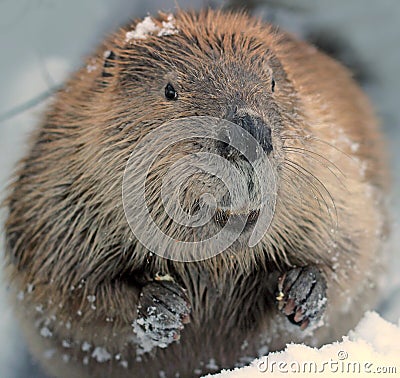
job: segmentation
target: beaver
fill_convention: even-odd
[[[372,307],[377,299],[384,241],[388,232],[384,198],[389,188],[384,142],[370,103],[344,67],[310,45],[281,30],[241,13],[206,10],[146,17],[123,27],[106,39],[78,72],[60,89],[32,138],[30,151],[20,163],[7,200],[5,269],[13,303],[31,351],[51,377],[82,377],[197,376],[223,368],[239,366],[260,355],[283,348],[291,341],[317,346],[339,338],[358,322],[365,310]],[[242,223],[236,239],[217,253],[192,259],[168,258],[148,247],[133,230],[141,218],[128,219],[122,190],[128,162],[133,169],[154,152],[158,156],[146,168],[143,203],[160,230],[174,240],[193,244],[198,238],[208,239],[232,221]],[[188,215],[210,207],[203,194],[212,193],[216,204],[208,222],[200,227],[182,226],[170,218],[162,201],[163,179],[169,167],[191,155],[202,153],[216,154],[238,173],[230,184],[237,193],[232,196],[214,171],[205,171],[183,180],[183,187],[176,200]],[[149,135],[159,136],[161,141],[184,132],[186,118],[194,128],[208,120],[228,122],[243,131],[217,141],[204,137],[171,143],[166,147],[142,142]],[[262,217],[261,207],[271,215],[257,241],[248,244],[249,237]],[[263,182],[274,182],[269,201],[261,204],[260,193]],[[170,181],[179,181],[188,165],[182,164]],[[261,176],[254,176],[254,167],[268,167]],[[234,188],[241,179],[248,194]],[[249,134],[262,154],[255,154],[249,138]],[[173,196],[168,185],[163,197]]]

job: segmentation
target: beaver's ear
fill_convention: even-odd
[[[102,74],[102,78],[104,78],[103,83],[105,85],[107,85],[107,78],[113,77],[112,68],[115,67],[118,58],[114,52],[110,50],[108,50],[104,52],[104,60]]]

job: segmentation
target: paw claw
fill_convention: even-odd
[[[297,310],[294,317],[294,321],[297,323],[298,323],[303,319],[304,315],[303,311],[301,310],[303,309],[297,309]]]
[[[311,322],[315,322],[322,318],[324,312],[326,307],[326,282],[324,277],[320,271],[314,266],[306,266],[308,267],[297,268],[290,270],[282,275],[278,280],[278,294],[276,298],[279,311],[286,315],[291,322],[298,325],[303,330],[308,327]]]
[[[293,298],[289,298],[286,303],[286,305],[283,310],[284,312],[287,316],[292,314],[293,313],[296,306],[296,304]]]
[[[305,330],[308,326],[310,322],[310,321],[308,318],[302,322],[300,326],[301,330]]]

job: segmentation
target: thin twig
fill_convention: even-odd
[[[50,97],[58,90],[63,86],[61,85],[57,85],[53,87],[24,103],[19,105],[0,115],[0,123],[8,120],[22,113],[27,111],[36,106]]]

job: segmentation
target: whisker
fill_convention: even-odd
[[[301,180],[307,187],[310,187],[314,197],[318,203],[321,217],[322,215],[322,205],[320,201],[320,197],[324,202],[325,204],[325,208],[327,206],[326,202],[322,194],[315,186],[308,177],[305,176],[304,173],[299,170],[295,167],[289,164],[287,164],[285,168],[291,172],[296,175],[297,179]],[[293,181],[293,178],[292,178],[288,176],[289,179],[285,181],[289,183]],[[304,201],[304,198],[301,194],[302,201]]]
[[[330,165],[336,169],[345,179],[347,177],[346,176],[340,168],[335,164],[328,159],[317,153],[306,149],[295,147],[284,147],[284,150],[295,153],[299,154],[303,154],[308,157],[318,162],[332,173],[335,177],[341,186],[346,190],[347,190],[346,186],[339,176],[328,166]],[[318,159],[317,157],[318,157],[330,164],[329,165],[325,164]],[[311,155],[316,155],[314,156]]]
[[[329,191],[323,183],[313,174],[308,170],[297,163],[289,159],[286,159],[285,162],[287,164],[292,165],[293,168],[298,169],[302,171],[307,175],[308,175],[320,185],[324,191],[328,196],[329,197],[334,209],[335,213],[336,222],[332,222],[332,225],[336,224],[336,228],[337,228],[338,222],[338,218],[336,204],[333,197]],[[325,203],[328,213],[329,214],[331,214],[327,203],[324,196],[323,197],[321,192],[321,195]]]
[[[332,215],[329,207],[324,195],[320,192],[316,185],[312,185],[317,191],[321,197],[325,205],[325,206],[330,218],[332,228],[337,229],[338,225],[338,216],[336,204],[334,198],[324,184],[314,175],[303,167],[293,162],[295,165],[301,169],[303,169],[306,173],[310,175],[312,179],[316,181],[322,189],[328,196],[333,207],[334,211],[334,215],[335,221],[332,217]]]
[[[354,160],[354,158],[350,155],[333,144],[325,140],[318,138],[314,136],[306,135],[308,136],[303,136],[295,134],[296,135],[291,135],[287,134],[287,135],[281,137],[282,140],[297,140],[305,142],[311,140],[324,144],[334,149],[348,158],[352,160]]]
[[[284,146],[283,149],[286,150],[296,152],[302,152],[306,154],[314,155],[320,158],[336,169],[341,174],[345,177],[345,175],[341,169],[335,164],[330,160],[326,158],[322,155],[313,151],[303,148],[291,146],[290,147]],[[310,156],[310,157],[316,159],[317,161],[319,160],[314,157]]]

